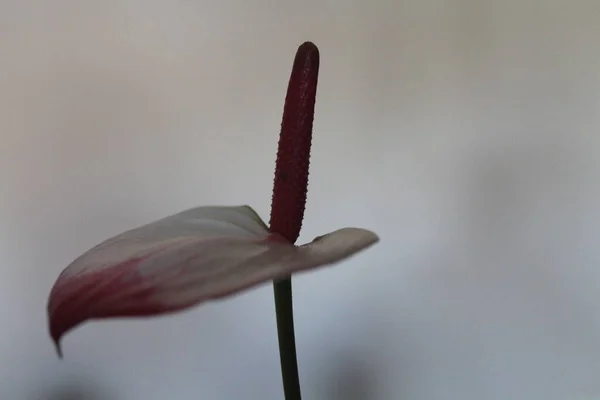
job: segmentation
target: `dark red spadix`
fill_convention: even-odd
[[[304,42],[297,50],[288,86],[283,115],[277,155],[270,223],[270,230],[281,235],[294,244],[297,239],[301,229],[306,200],[308,181],[310,152],[319,67],[319,50],[312,42]]]

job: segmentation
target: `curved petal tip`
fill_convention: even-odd
[[[53,338],[53,342],[54,342],[58,358],[61,359],[63,358],[62,348],[61,347],[60,338],[57,339]]]

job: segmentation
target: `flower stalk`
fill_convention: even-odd
[[[292,243],[296,242],[300,232],[305,208],[308,182],[310,152],[319,66],[319,50],[312,42],[304,42],[297,50],[289,82],[285,101],[277,154],[270,222],[270,231],[281,235]],[[274,282],[274,293],[280,357],[285,400],[300,400],[301,396],[297,360],[294,329],[291,277]]]

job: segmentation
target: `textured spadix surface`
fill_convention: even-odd
[[[372,231],[356,228],[344,228],[322,236],[305,245],[295,246],[277,234],[272,234],[257,214],[249,206],[215,207],[194,208],[126,232],[99,244],[72,262],[60,275],[51,291],[48,306],[50,333],[60,353],[59,340],[66,332],[83,322],[92,319],[134,316],[152,316],[185,309],[208,300],[226,296],[265,282],[286,277],[294,273],[335,263],[376,243],[379,239]]]

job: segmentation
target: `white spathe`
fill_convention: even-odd
[[[86,320],[109,317],[158,315],[191,307],[211,299],[220,298],[269,281],[281,279],[296,273],[336,263],[376,243],[380,239],[374,232],[357,228],[344,228],[319,237],[305,245],[295,246],[280,236],[272,233],[250,206],[217,207],[210,206],[191,209],[123,233],[96,246],[78,258],[61,273],[51,292],[48,307],[51,334],[57,343],[63,334]]]

